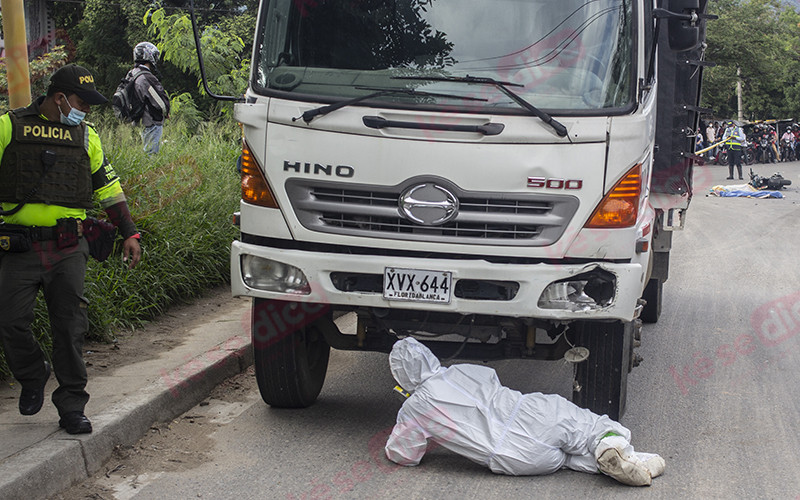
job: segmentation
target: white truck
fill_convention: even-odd
[[[662,10],[647,0],[262,0],[258,17],[249,90],[234,112],[243,127],[242,200],[236,219],[242,236],[231,245],[232,294],[253,297],[252,329],[256,376],[264,402],[277,407],[307,407],[317,399],[325,378],[330,348],[388,352],[398,337],[415,336],[443,358],[570,360],[576,363],[573,402],[618,419],[625,409],[627,374],[636,363],[641,322],[658,320],[673,230],[682,226],[691,195],[692,151],[702,72],[705,0],[669,0]],[[333,317],[354,312],[358,326],[352,331],[340,332]]]

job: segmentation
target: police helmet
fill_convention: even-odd
[[[135,63],[150,63],[156,65],[159,59],[160,53],[157,47],[153,44],[149,42],[141,42],[134,47],[133,52],[133,58]]]

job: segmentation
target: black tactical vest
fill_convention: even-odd
[[[91,165],[88,153],[88,138],[87,125],[69,126],[43,119],[39,111],[40,98],[28,107],[12,110],[9,114],[12,125],[12,137],[0,160],[0,201],[39,203],[86,209],[92,208],[92,189]],[[26,195],[35,190],[35,195],[26,200]]]

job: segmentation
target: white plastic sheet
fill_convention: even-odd
[[[600,416],[575,405],[561,396],[537,393],[525,394],[502,386],[494,370],[489,367],[471,364],[459,364],[444,368],[429,348],[412,338],[405,338],[395,344],[389,358],[391,371],[396,381],[411,394],[398,413],[397,422],[385,446],[386,457],[400,465],[418,465],[431,441],[487,467],[496,473],[515,475],[535,475],[552,473],[564,467],[584,472],[597,473],[597,464],[594,454],[598,441],[611,430],[630,441],[630,430],[604,415]]]

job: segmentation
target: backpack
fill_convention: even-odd
[[[111,105],[114,113],[117,118],[125,122],[135,122],[139,121],[144,113],[145,107],[145,103],[139,99],[135,91],[135,80],[144,73],[141,69],[135,68],[130,78],[126,75],[120,82],[111,99]]]

